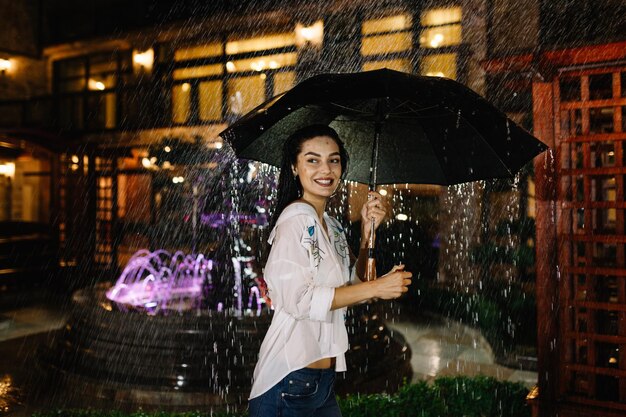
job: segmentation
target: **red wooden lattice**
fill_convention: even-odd
[[[557,241],[559,245],[559,256],[561,320],[560,337],[562,360],[560,367],[561,379],[559,386],[560,396],[569,401],[621,410],[626,410],[626,236],[624,220],[626,205],[624,194],[626,170],[625,144],[626,138],[626,86],[626,67],[608,68],[573,71],[562,72],[554,81],[555,119],[555,133],[558,159],[558,202]]]

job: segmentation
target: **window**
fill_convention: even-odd
[[[420,36],[420,46],[424,51],[424,55],[421,62],[421,74],[432,76],[439,76],[456,79],[458,75],[457,62],[457,57],[458,53],[457,48],[461,43],[462,39],[461,32],[461,7],[450,7],[448,8],[440,8],[425,10],[421,15],[420,21],[422,29]]]
[[[55,62],[55,81],[54,88],[59,100],[59,118],[63,127],[80,129],[84,128],[97,130],[102,129],[111,129],[117,127],[117,104],[118,100],[117,93],[119,85],[129,80],[132,73],[131,51],[117,51],[109,53],[105,53],[68,59]]]
[[[174,82],[171,92],[172,106],[172,121],[177,124],[185,124],[192,120],[205,121],[216,121],[222,119],[222,87],[221,80],[224,74],[223,53],[223,44],[217,42],[204,45],[186,47],[178,49],[174,54],[175,68],[172,73]]]
[[[220,121],[229,115],[237,116],[245,113],[257,106],[267,99],[291,88],[296,81],[295,68],[297,58],[295,33],[290,32],[219,42],[203,45],[196,45],[178,49],[174,54],[175,68],[172,75],[174,82],[171,90],[172,108],[172,121],[177,124]]]
[[[412,21],[410,15],[406,14],[400,14],[385,17],[367,20],[363,22],[362,29],[362,34],[361,53],[364,59],[363,70],[371,70],[383,68],[387,68],[407,72],[412,72],[411,62],[408,56],[412,49],[412,30],[411,32]]]
[[[267,99],[292,87],[295,82],[295,66],[297,61],[296,42],[296,32],[287,33],[229,41],[226,45],[226,51],[228,55],[227,70],[230,75],[227,85],[228,107],[229,113],[235,115],[243,115]]]

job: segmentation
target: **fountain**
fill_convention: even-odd
[[[115,283],[106,282],[74,292],[71,314],[64,328],[52,336],[48,344],[40,348],[39,363],[45,377],[40,384],[42,392],[35,392],[36,401],[57,407],[86,407],[134,410],[138,408],[166,410],[245,408],[260,344],[271,321],[271,309],[265,302],[262,283],[250,246],[244,242],[241,225],[254,224],[258,229],[258,222],[246,213],[238,213],[239,204],[232,199],[224,205],[233,211],[224,214],[198,213],[199,192],[193,192],[194,224],[192,248],[196,247],[197,223],[219,229],[224,238],[215,252],[186,254],[181,251],[139,250],[131,257]],[[360,392],[393,391],[411,376],[410,351],[401,336],[388,331],[375,305],[366,305],[351,311],[346,319],[351,338],[351,350],[347,353],[348,369],[345,379],[340,377],[337,384],[337,393]],[[57,388],[52,396],[45,393],[51,385]]]

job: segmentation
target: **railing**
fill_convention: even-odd
[[[53,100],[51,96],[45,96],[43,97],[35,97],[29,100],[0,101],[0,127],[39,127],[43,128],[55,126],[53,106]]]

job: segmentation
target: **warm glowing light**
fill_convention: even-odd
[[[177,176],[172,178],[172,182],[176,184],[183,183],[184,181],[184,177],[180,176]]]
[[[436,34],[435,34],[430,42],[431,47],[435,48],[439,46],[443,41],[444,40],[444,36],[442,34],[438,33]]]
[[[321,45],[323,40],[323,24],[322,20],[319,20],[312,25],[306,27],[299,23],[296,26],[296,44],[299,46],[303,46],[307,44],[317,45]]]
[[[143,158],[142,159],[142,165],[146,168],[150,168],[152,164],[149,158],[145,157]]]
[[[265,80],[267,76],[265,73],[262,73],[260,76],[261,79]]]
[[[442,72],[429,72],[425,74],[428,76],[440,77],[444,77],[446,75]]]
[[[386,196],[388,194],[387,190],[383,189],[379,190],[379,192],[382,196]]]
[[[261,60],[251,62],[250,65],[251,69],[255,70],[256,71],[261,71],[266,68],[266,64],[265,60],[261,59]]]
[[[165,169],[172,169],[172,164],[168,161],[164,161],[162,165],[162,168]]]
[[[164,149],[164,151],[168,153],[171,152],[171,148],[169,146],[165,146]]]
[[[223,147],[223,143],[221,142],[215,142],[215,145],[214,145],[216,149],[221,149]]]
[[[610,357],[609,359],[609,363],[612,364],[616,364],[618,362],[616,358],[614,357]]]
[[[0,175],[7,176],[12,178],[15,174],[15,164],[10,162],[8,163],[0,164]]]
[[[8,399],[10,399],[10,395],[12,391],[14,391],[15,387],[12,379],[10,375],[4,375],[0,381],[0,411],[8,411],[9,409],[8,405],[9,405]]]
[[[133,61],[135,65],[142,69],[148,70],[152,68],[154,60],[154,50],[151,48],[141,52],[137,50],[133,51]]]
[[[76,164],[79,162],[79,157],[77,155],[73,155],[71,158],[71,161]]]
[[[228,61],[226,64],[226,68],[228,72],[234,72],[236,68],[235,64],[231,61]]]
[[[279,67],[279,65],[275,60],[271,60],[269,64],[269,68],[271,69],[275,69]]]
[[[182,86],[182,91],[184,92],[188,92],[190,90],[191,86],[189,83],[183,83]]]
[[[104,83],[100,81],[98,81],[94,79],[89,79],[88,84],[89,89],[92,90],[103,90],[106,88]]]
[[[0,71],[4,72],[7,71],[11,69],[12,65],[11,61],[8,59],[0,59]]]
[[[396,215],[396,219],[401,221],[405,221],[408,220],[408,216],[406,214],[400,213]]]

